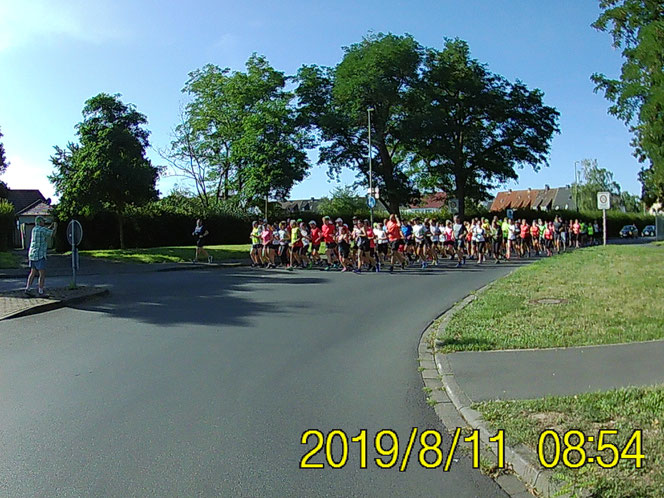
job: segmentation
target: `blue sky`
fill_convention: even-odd
[[[207,63],[240,70],[252,51],[265,55],[274,67],[291,75],[303,64],[335,65],[342,57],[342,47],[358,41],[369,32],[411,33],[422,45],[440,47],[444,37],[460,37],[469,43],[473,56],[510,80],[518,79],[545,92],[545,102],[561,111],[560,132],[551,143],[550,166],[537,173],[527,169],[519,170],[519,181],[508,184],[508,188],[558,186],[573,182],[575,159],[596,158],[601,166],[611,170],[625,191],[640,193],[637,176],[640,166],[633,156],[626,126],[607,114],[608,102],[599,94],[594,94],[590,74],[598,71],[614,77],[620,73],[621,54],[610,46],[610,37],[589,27],[599,14],[598,0],[570,0],[304,1],[203,1],[175,2],[167,0],[0,0],[0,123],[10,167],[2,179],[12,188],[39,188],[49,197],[54,192],[46,177],[51,171],[52,147],[74,139],[74,125],[80,121],[84,100],[100,92],[119,93],[148,117],[153,148],[166,148],[184,96],[180,92],[189,72]],[[309,177],[293,189],[291,198],[320,197],[338,184],[328,181],[324,167],[314,166]],[[167,194],[178,179],[167,177],[159,181],[160,192]],[[155,149],[149,153],[156,163],[162,163]],[[354,174],[347,173],[341,179],[350,183]]]

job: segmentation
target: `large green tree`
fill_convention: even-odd
[[[191,99],[183,109],[181,122],[176,128],[169,152],[163,154],[178,172],[193,182],[198,196],[204,207],[209,207],[211,203],[232,198],[243,203],[267,196],[285,197],[295,182],[302,180],[309,166],[304,150],[309,144],[307,133],[296,118],[292,102],[295,96],[285,88],[289,80],[282,72],[275,70],[263,56],[253,54],[247,61],[245,71],[233,71],[209,64],[191,73],[183,90]]]
[[[609,113],[624,121],[630,128],[634,136],[632,143],[637,158],[645,165],[640,174],[644,200],[649,203],[664,199],[664,0],[600,0],[601,15],[593,25],[598,30],[611,32],[614,48],[621,49],[624,61],[619,79],[609,78],[602,74],[593,74],[592,79],[596,84],[596,91],[602,90],[608,100],[614,102],[609,108]]]
[[[413,170],[421,185],[430,190],[452,191],[459,202],[461,215],[467,200],[479,201],[487,198],[490,190],[502,182],[517,178],[516,167],[529,166],[536,170],[546,163],[552,135],[558,131],[557,123],[559,114],[554,108],[544,105],[541,90],[529,90],[520,80],[513,83],[498,75],[491,73],[485,65],[472,58],[467,42],[447,39],[442,50],[430,49],[426,51],[422,76],[410,92],[410,106],[413,111],[406,119],[407,142],[415,157]]]
[[[613,173],[605,168],[601,168],[596,159],[583,159],[580,163],[580,169],[578,181],[573,186],[577,206],[580,210],[587,211],[597,209],[597,192],[609,192],[612,196],[617,197],[621,195],[621,187],[614,179]]]
[[[55,154],[50,158],[56,170],[49,178],[60,198],[59,210],[68,217],[78,214],[92,214],[105,208],[117,214],[119,222],[118,227],[121,247],[124,248],[124,234],[123,227],[126,208],[131,205],[140,206],[157,198],[156,181],[160,172],[145,155],[149,144],[149,132],[145,127],[147,120],[133,105],[121,102],[119,94],[113,95],[101,93],[84,102],[83,119],[76,127],[79,143],[69,143],[65,148],[55,147]]]
[[[301,119],[318,130],[321,142],[319,162],[328,165],[332,177],[346,167],[356,170],[359,184],[367,185],[369,172],[368,149],[368,108],[373,109],[371,119],[372,143],[371,152],[374,184],[380,186],[390,211],[398,214],[400,205],[418,195],[412,180],[407,174],[408,158],[403,152],[404,119],[410,111],[407,100],[408,92],[417,83],[422,49],[410,35],[377,34],[366,37],[360,42],[344,48],[343,60],[335,67],[303,66],[298,73],[299,86],[296,91],[299,99]]]

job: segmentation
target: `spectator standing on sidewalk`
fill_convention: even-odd
[[[29,296],[33,296],[31,289],[32,284],[35,278],[39,274],[38,287],[38,291],[39,297],[48,297],[44,292],[44,287],[46,275],[46,263],[48,244],[49,240],[54,234],[58,224],[54,222],[49,228],[45,228],[45,221],[43,217],[39,216],[35,220],[36,224],[32,231],[30,247],[28,254],[29,265],[31,270],[27,280],[25,294]]]

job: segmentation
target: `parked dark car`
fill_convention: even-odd
[[[645,226],[642,232],[642,236],[645,237],[654,237],[656,234],[656,230],[654,225],[648,225],[646,226]]]
[[[639,236],[639,232],[637,227],[634,225],[625,225],[620,231],[620,237],[623,238],[634,238]]]

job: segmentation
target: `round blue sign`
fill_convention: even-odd
[[[372,209],[375,207],[376,203],[376,199],[372,196],[368,196],[367,201],[368,207]]]

